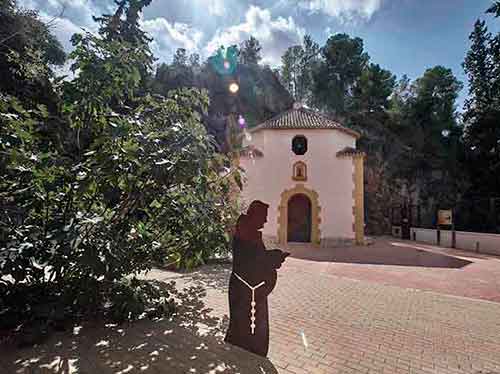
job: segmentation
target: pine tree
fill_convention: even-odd
[[[119,40],[127,43],[129,47],[139,51],[144,54],[145,65],[140,68],[141,77],[143,81],[148,79],[155,59],[149,47],[149,43],[153,40],[141,28],[138,21],[141,13],[144,7],[149,6],[152,0],[114,0],[118,7],[113,15],[105,14],[100,17],[93,17],[94,20],[100,24],[99,33],[106,41]]]
[[[290,93],[293,97],[296,102],[302,99],[301,94],[299,87],[299,78],[301,74],[301,60],[303,59],[304,51],[301,45],[296,45],[288,48],[282,58],[281,79],[284,86]]]
[[[248,40],[244,41],[240,47],[239,56],[240,63],[248,65],[255,65],[259,63],[262,58],[261,53],[262,48],[259,41],[255,37],[251,36]]]
[[[469,38],[471,42],[471,46],[463,65],[469,79],[469,98],[466,103],[466,109],[469,115],[473,114],[476,110],[480,110],[491,101],[491,79],[492,61],[489,47],[492,37],[487,28],[485,22],[478,20],[475,24],[474,30],[471,34]]]
[[[327,41],[325,45],[321,50],[322,60],[315,72],[315,82],[314,93],[317,99],[319,106],[328,110],[337,115],[343,116],[349,113],[353,90],[363,71],[368,65],[370,58],[368,54],[364,51],[364,44],[362,38],[352,38],[346,34],[337,34],[330,37]]]
[[[500,1],[496,1],[487,11],[487,13],[491,13],[495,14],[495,17],[500,17]]]
[[[301,101],[312,105],[312,92],[314,81],[313,73],[319,61],[319,53],[320,49],[318,44],[314,41],[310,35],[305,35],[303,41],[302,45],[290,46],[282,57],[282,67],[281,71],[282,83],[287,89],[293,97],[295,101]]]
[[[471,47],[463,65],[469,80],[469,97],[466,101],[464,119],[466,126],[465,140],[470,151],[469,158],[469,164],[474,186],[474,192],[491,195],[498,195],[500,190],[500,127],[498,123],[500,116],[500,34],[494,37],[489,33],[484,21],[478,20],[470,37]]]
[[[188,62],[188,57],[187,50],[184,48],[178,48],[175,53],[173,57],[173,61],[172,65],[177,66],[187,66]]]

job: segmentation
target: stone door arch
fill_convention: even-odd
[[[287,244],[288,240],[288,212],[289,200],[296,195],[304,195],[309,199],[311,204],[310,208],[311,212],[311,236],[310,234],[311,244],[318,245],[320,244],[320,239],[321,235],[319,226],[321,222],[320,214],[321,208],[319,205],[318,193],[311,189],[305,188],[303,184],[298,184],[293,188],[282,192],[279,209],[278,222],[278,238],[280,244]]]

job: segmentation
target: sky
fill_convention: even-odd
[[[467,78],[461,65],[469,47],[468,37],[477,18],[485,19],[491,32],[500,32],[500,20],[485,14],[485,10],[492,4],[492,0],[252,0],[153,0],[150,6],[146,8],[141,19],[142,27],[153,39],[151,46],[159,62],[170,62],[176,49],[180,47],[186,48],[190,53],[197,52],[204,58],[211,55],[219,46],[237,44],[251,36],[257,37],[262,45],[263,63],[278,67],[282,55],[289,46],[299,44],[305,34],[310,34],[321,47],[332,34],[343,33],[362,38],[372,61],[391,71],[399,78],[406,73],[412,80],[422,76],[426,69],[439,65],[451,68],[458,79],[466,84]],[[46,20],[56,18],[51,29],[67,51],[71,50],[70,36],[84,29],[95,32],[97,26],[91,16],[113,12],[115,6],[113,0],[18,0],[19,6],[38,10],[41,17]],[[467,93],[466,85],[457,103],[460,111]]]

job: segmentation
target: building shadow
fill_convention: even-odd
[[[0,373],[44,374],[95,373],[113,373],[117,374],[134,373],[166,373],[170,374],[193,373],[211,373],[274,374],[279,372],[269,360],[223,342],[228,320],[227,314],[219,318],[203,303],[205,292],[203,285],[195,285],[180,290],[176,289],[174,283],[155,282],[161,287],[169,290],[178,303],[178,312],[170,319],[144,320],[120,325],[88,322],[69,331],[54,334],[42,345],[24,349],[15,349],[11,347],[2,347],[2,359],[0,363]]]
[[[313,248],[309,246],[293,244],[286,246],[286,250],[291,252],[291,257],[301,259],[313,261],[355,264],[401,266],[435,268],[447,268],[456,269],[465,267],[473,262],[452,255],[444,254],[409,245],[400,246],[393,243],[383,242],[368,246],[361,246],[325,248]]]

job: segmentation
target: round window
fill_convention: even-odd
[[[299,136],[295,136],[292,141],[292,151],[297,155],[304,155],[307,151],[308,146],[306,137],[301,135]]]

